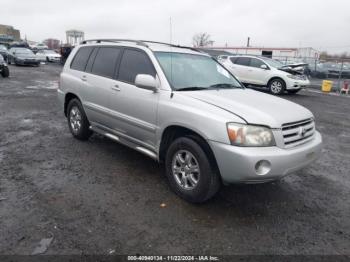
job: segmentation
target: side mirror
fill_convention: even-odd
[[[153,76],[146,74],[138,74],[135,79],[135,85],[140,88],[153,91],[153,92],[157,92],[158,88],[157,89],[157,84],[156,80]]]
[[[267,65],[264,64],[259,67],[262,69],[267,70],[268,69]]]

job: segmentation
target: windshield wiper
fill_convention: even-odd
[[[185,87],[177,89],[175,90],[178,91],[192,91],[201,90],[205,90],[209,88],[204,87],[192,86],[190,87]]]
[[[220,88],[225,89],[240,88],[241,88],[241,87],[226,83],[218,83],[220,84],[215,84],[210,86],[210,88],[218,88],[218,89]]]

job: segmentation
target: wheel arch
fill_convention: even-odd
[[[64,105],[64,113],[66,117],[67,115],[67,109],[69,102],[73,99],[77,99],[81,102],[80,98],[75,94],[71,92],[69,92],[65,94]]]
[[[196,131],[190,128],[179,125],[170,125],[163,130],[160,142],[159,149],[159,162],[164,164],[167,150],[173,141],[178,138],[183,137],[188,137],[192,139],[200,145],[207,155],[214,167],[221,177],[217,163],[214,153],[206,139],[203,135]]]
[[[285,88],[286,86],[286,81],[280,76],[274,76],[272,77],[268,80],[267,85],[269,86],[272,81],[275,80],[281,80],[284,84]]]

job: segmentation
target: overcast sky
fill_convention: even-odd
[[[65,41],[65,31],[69,29],[84,30],[86,38],[97,38],[95,37],[145,39],[170,42],[170,16],[172,20],[173,42],[188,45],[192,44],[192,38],[195,33],[202,32],[208,32],[215,42],[214,46],[242,46],[246,44],[247,36],[251,36],[251,45],[256,46],[289,47],[310,46],[320,50],[326,50],[333,53],[346,51],[350,53],[350,0],[200,0],[60,0],[56,1],[48,0],[0,0],[0,24],[12,25],[21,31],[22,38],[26,35],[28,40],[41,41],[47,38],[56,38]]]

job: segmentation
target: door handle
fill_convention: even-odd
[[[81,80],[85,82],[86,81],[87,81],[85,74],[84,76],[82,76]]]
[[[120,87],[118,85],[114,85],[114,86],[110,88],[114,91],[121,91]]]

